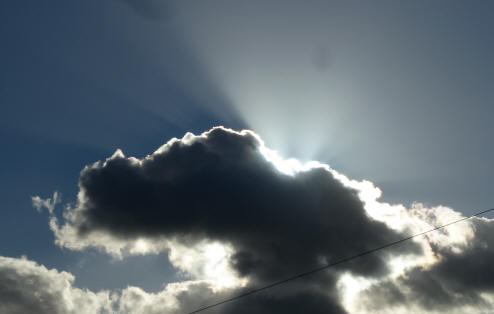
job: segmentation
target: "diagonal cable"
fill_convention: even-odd
[[[437,227],[401,239],[360,253],[349,257],[344,258],[320,267],[289,277],[249,291],[227,299],[211,304],[187,313],[190,314],[198,313],[217,306],[237,300],[248,296],[286,283],[327,269],[334,266],[345,263],[350,261],[399,244],[409,240],[446,227],[481,215],[494,210],[494,207],[477,213],[473,215],[459,219]]]

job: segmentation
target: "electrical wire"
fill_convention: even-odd
[[[227,299],[203,307],[186,314],[192,314],[201,312],[211,308],[243,298],[248,296],[286,283],[327,269],[334,266],[348,262],[373,253],[396,245],[412,239],[446,227],[481,215],[494,210],[494,208],[491,208],[467,217],[462,218],[417,234],[395,241],[349,257],[344,258],[320,267],[283,279],[261,287],[249,291]]]

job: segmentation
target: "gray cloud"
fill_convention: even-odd
[[[224,299],[235,293],[241,293],[235,289],[215,293],[207,282],[193,281],[170,284],[158,293],[149,293],[137,287],[128,287],[120,291],[103,291],[96,293],[78,288],[73,286],[74,278],[72,274],[54,269],[49,269],[25,258],[0,257],[0,313],[19,314],[39,313],[44,314],[93,314],[97,313],[104,314],[110,313],[127,314],[179,314],[189,312],[208,304],[213,300]],[[244,302],[232,303],[217,309],[217,313],[272,313],[277,310],[286,313],[299,313],[303,309],[308,310],[312,313],[343,313],[341,307],[334,303],[319,291],[310,291],[306,287],[297,292],[290,292],[282,297],[269,295],[255,296],[248,300],[248,307]]]
[[[414,306],[425,311],[439,312],[450,311],[462,313],[469,312],[484,312],[494,310],[493,304],[494,280],[494,221],[475,217],[472,221],[474,233],[473,237],[463,245],[457,248],[445,247],[440,248],[432,246],[434,253],[438,258],[438,262],[429,267],[419,266],[410,269],[396,279],[384,281],[372,287],[364,293],[362,300],[368,300],[364,307],[373,308],[378,311]]]
[[[200,136],[186,135],[183,139],[171,141],[144,159],[127,158],[119,151],[103,164],[97,163],[87,167],[82,171],[79,181],[80,190],[78,204],[65,213],[66,221],[60,228],[53,222],[59,244],[74,248],[69,242],[80,246],[105,246],[105,241],[135,242],[141,239],[176,239],[180,242],[194,244],[206,239],[230,245],[234,251],[228,256],[230,266],[236,274],[249,280],[249,286],[264,284],[386,243],[403,235],[367,215],[357,190],[346,186],[326,168],[316,167],[290,175],[281,172],[261,154],[262,141],[254,132],[246,131],[238,133],[219,126]],[[327,296],[334,287],[335,278],[329,275],[310,279],[310,284],[319,286],[281,299],[252,298],[258,303],[283,308],[283,301],[290,303],[310,295],[314,298],[309,301],[319,305],[324,294],[329,308],[341,308]],[[358,262],[348,263],[339,268],[360,275],[378,277],[387,274],[386,255],[371,255]],[[413,242],[397,249],[419,254],[420,250]],[[296,310],[292,306],[287,306],[287,314]]]
[[[120,253],[143,254],[168,250],[171,263],[193,280],[170,285],[161,293],[151,295],[136,287],[122,291],[115,306],[121,313],[176,313],[193,310],[225,298],[343,257],[347,257],[401,238],[459,218],[461,214],[444,206],[428,208],[416,203],[411,208],[379,202],[380,191],[369,182],[351,181],[329,168],[319,165],[286,174],[273,156],[268,155],[261,139],[251,131],[236,132],[219,126],[199,136],[187,134],[181,139],[173,139],[145,158],[125,157],[120,150],[103,163],[98,162],[84,168],[80,175],[78,200],[75,205],[66,207],[63,222],[59,222],[53,212],[54,201],[33,197],[33,203],[38,209],[44,206],[50,209],[50,225],[60,246],[78,250],[90,247],[101,248],[112,254]],[[271,312],[298,313],[302,311],[314,313],[383,312],[392,313],[458,311],[480,312],[494,304],[493,278],[490,263],[494,258],[492,251],[492,221],[483,218],[452,226],[384,252],[366,257],[280,288],[224,305],[217,309],[217,313]],[[231,271],[234,277],[233,284],[219,285],[214,279],[231,279]],[[360,288],[348,282],[348,275],[353,280],[364,280]],[[358,293],[352,298],[348,298],[348,289]]]
[[[13,258],[0,256],[0,313],[17,314],[97,314],[178,314],[195,309],[209,299],[227,296],[229,294],[214,293],[207,282],[187,282],[171,284],[158,293],[148,293],[137,287],[131,286],[119,291],[103,291],[96,293],[89,290],[76,288],[73,284],[75,278],[72,274],[54,269],[49,269],[25,258]]]
[[[272,280],[298,271],[316,266],[321,259],[329,261],[366,250],[401,237],[383,223],[368,217],[356,190],[346,187],[324,168],[314,168],[291,176],[282,173],[259,152],[260,142],[253,132],[238,133],[222,128],[216,128],[201,136],[171,142],[149,157],[139,161],[116,154],[102,165],[89,166],[82,171],[79,183],[81,194],[77,207],[70,212],[71,219],[65,223],[76,229],[79,237],[83,238],[94,232],[103,232],[120,239],[163,236],[170,237],[186,237],[191,240],[206,238],[232,244],[236,252],[231,261],[237,271],[244,276],[254,276],[260,280]],[[374,256],[368,258],[365,263],[356,263],[350,266],[353,271],[369,275],[385,272],[385,266],[380,257]]]
[[[316,291],[312,291],[302,292],[295,295],[281,297],[271,297],[263,295],[257,295],[248,300],[243,300],[239,302],[230,304],[221,309],[219,313],[236,313],[240,314],[257,313],[263,314],[278,313],[303,313],[326,314],[347,313],[340,304],[336,302],[326,294],[319,290]]]
[[[0,313],[19,314],[35,313],[44,314],[78,314],[109,313],[110,305],[109,292],[104,292],[94,293],[90,291],[74,288],[72,285],[74,278],[71,274],[48,269],[24,258],[19,259],[4,257],[0,257]]]

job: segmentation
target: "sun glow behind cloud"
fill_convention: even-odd
[[[348,82],[340,67],[332,61],[338,57],[347,63],[355,52],[345,49],[340,36],[331,36],[327,13],[322,13],[329,5],[321,4],[322,8],[284,4],[285,10],[277,10],[276,27],[273,20],[257,11],[256,7],[260,5],[269,10],[273,4],[245,3],[240,6],[223,1],[220,6],[225,14],[219,19],[216,12],[208,5],[193,9],[187,4],[183,5],[188,14],[178,15],[177,22],[184,33],[184,37],[203,69],[214,83],[220,93],[247,127],[255,130],[273,147],[284,154],[307,160],[316,159],[323,153],[325,157],[341,153],[351,142],[353,131],[345,127],[351,108],[360,101],[358,91],[353,89],[354,81]],[[311,23],[306,23],[302,28],[292,21],[310,16]],[[255,24],[249,23],[253,18],[257,20]],[[196,21],[201,21],[200,27],[196,27]],[[251,49],[254,45],[263,49]],[[244,23],[250,24],[248,28],[243,27]],[[240,25],[232,30],[231,25]],[[326,147],[331,147],[331,151],[326,151]]]
[[[192,276],[194,280],[203,280],[209,282],[215,291],[219,291],[227,288],[231,288],[245,286],[248,282],[247,278],[239,278],[237,274],[233,271],[229,263],[231,256],[234,252],[233,248],[228,244],[216,242],[203,241],[192,245],[187,245],[177,242],[171,242],[170,247],[169,258],[172,264],[183,272],[187,276]]]
[[[277,168],[282,173],[292,176],[299,172],[307,171],[313,168],[322,168],[331,173],[346,186],[357,190],[360,198],[368,215],[374,219],[384,222],[388,227],[400,231],[408,230],[410,235],[433,229],[438,226],[462,218],[460,213],[443,206],[428,208],[420,203],[413,203],[411,210],[398,203],[394,205],[378,201],[383,192],[371,182],[366,180],[360,181],[352,180],[333,169],[329,165],[315,161],[311,161],[303,163],[295,158],[284,159],[277,151],[267,148],[261,140],[261,145],[259,149],[263,156]],[[440,258],[434,251],[430,244],[443,248],[450,247],[453,252],[461,253],[463,248],[474,236],[474,231],[470,222],[465,222],[449,226],[441,231],[429,234],[425,237],[416,238],[412,240],[420,244],[424,251],[424,255],[406,254],[390,256],[387,261],[391,271],[386,280],[393,278],[398,278],[405,275],[406,271],[418,266],[427,269],[440,262]],[[361,312],[358,295],[381,280],[371,279],[347,273],[341,274],[338,280],[338,287],[342,302],[347,310],[351,312]]]
[[[274,165],[278,171],[288,175],[295,175],[296,173],[306,171],[311,169],[320,167],[322,168],[329,169],[329,166],[315,161],[310,161],[304,163],[295,158],[283,159],[285,158],[281,157],[277,151],[267,148],[261,140],[261,145],[259,148],[260,153],[265,157],[265,159]]]

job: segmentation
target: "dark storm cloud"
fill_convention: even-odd
[[[65,228],[75,229],[78,239],[82,241],[95,233],[108,235],[120,241],[130,241],[138,239],[163,237],[195,242],[204,239],[231,244],[234,251],[229,263],[240,276],[249,278],[251,284],[262,284],[385,244],[402,236],[388,228],[385,224],[368,217],[356,190],[345,186],[325,168],[314,168],[291,175],[283,174],[260,153],[261,140],[252,132],[247,131],[240,133],[219,127],[199,136],[187,135],[184,139],[171,141],[153,154],[143,159],[126,158],[118,152],[104,163],[86,167],[81,173],[79,184],[81,193],[77,207],[68,210]],[[369,276],[381,276],[387,272],[384,256],[373,255],[354,263],[348,263],[343,267],[357,274]],[[269,308],[287,301],[286,306],[310,295],[309,304],[322,304],[322,293],[306,292],[281,299],[253,298],[260,305],[265,304]],[[317,284],[327,295],[334,287],[334,280],[329,276],[315,277],[310,280],[312,285]],[[340,308],[328,298],[326,310]],[[417,247],[411,244],[406,249],[419,253]],[[298,312],[289,306],[288,314]]]
[[[222,314],[234,313],[239,314],[257,313],[261,314],[280,313],[310,313],[317,314],[329,313],[334,314],[347,313],[339,302],[336,290],[330,288],[336,283],[336,279],[331,273],[325,273],[313,278],[303,278],[300,280],[280,289],[279,287],[271,291],[266,291],[260,294],[255,294],[235,302],[228,303],[216,310]]]
[[[249,314],[253,313],[260,314],[285,313],[338,314],[347,313],[339,303],[335,302],[336,296],[330,294],[330,291],[321,289],[306,281],[302,284],[296,285],[296,288],[289,291],[283,291],[282,295],[279,293],[266,292],[262,294],[252,295],[247,298],[224,304],[211,310],[204,313],[230,314],[228,313],[243,314]],[[192,283],[186,286],[188,288],[174,295],[178,304],[175,310],[160,311],[160,306],[156,304],[148,309],[148,313],[182,314],[191,312],[210,304],[214,300],[224,300],[228,298],[239,294],[246,291],[241,289],[235,289],[213,293],[209,285],[202,283]],[[121,294],[120,299],[120,311],[126,312],[122,305],[126,303],[130,304],[129,309],[136,309],[139,302],[139,297],[134,297],[129,292]]]
[[[193,138],[190,143],[175,141],[166,148],[139,163],[117,154],[102,166],[87,167],[81,174],[79,184],[84,196],[79,205],[73,223],[82,237],[94,231],[102,231],[121,238],[132,238],[160,236],[176,237],[185,236],[192,239],[206,238],[231,243],[236,252],[231,261],[237,271],[244,276],[253,276],[265,280],[271,280],[318,265],[318,259],[329,261],[361,252],[401,237],[384,224],[368,217],[355,190],[346,187],[324,168],[314,168],[291,176],[279,172],[272,163],[268,162],[259,151],[260,142],[253,133],[247,132],[240,134],[221,128],[215,128],[204,136]],[[384,264],[378,256],[368,257],[365,263],[356,263],[351,267],[353,271],[365,274],[377,274],[385,271]]]
[[[439,262],[430,267],[417,266],[409,270],[395,280],[382,282],[369,290],[365,293],[372,300],[369,306],[379,309],[394,306],[415,304],[425,310],[447,311],[463,306],[478,307],[478,310],[492,309],[489,304],[489,300],[485,299],[482,293],[492,294],[494,290],[494,221],[476,218],[472,221],[475,234],[460,251],[447,247],[434,249],[435,253],[439,258]]]
[[[247,300],[243,300],[237,303],[228,304],[220,312],[225,314],[229,313],[244,314],[256,313],[260,314],[283,313],[300,313],[323,314],[331,314],[346,313],[342,306],[335,302],[333,298],[329,298],[327,294],[321,291],[315,290],[313,291],[303,292],[293,295],[281,297],[261,295],[252,296],[252,298]]]
[[[80,176],[78,202],[67,206],[63,222],[59,224],[54,208],[57,198],[44,200],[38,197],[32,198],[36,208],[47,207],[51,215],[50,226],[55,233],[57,244],[76,250],[92,247],[101,248],[112,254],[123,251],[132,254],[170,250],[169,261],[192,280],[170,284],[161,292],[154,294],[133,286],[115,293],[113,306],[120,313],[176,313],[189,312],[297,273],[401,239],[404,235],[389,228],[399,220],[403,226],[398,230],[411,230],[415,233],[456,219],[462,215],[446,207],[427,208],[419,204],[407,209],[403,206],[369,201],[377,191],[347,182],[329,168],[314,167],[288,174],[281,172],[278,164],[268,161],[264,144],[256,134],[250,131],[236,132],[219,126],[197,137],[189,133],[181,139],[173,139],[145,158],[126,157],[119,150],[103,163],[99,162],[85,167]],[[494,220],[475,218],[470,224],[465,222],[378,254],[370,255],[289,284],[218,307],[215,313],[340,313],[450,312],[459,313],[491,310],[494,298],[494,269],[491,262],[494,258]],[[224,271],[208,270],[207,245],[218,242],[232,250],[220,259],[226,258],[231,269]],[[240,277],[231,285],[221,286],[215,275],[227,280],[232,269]],[[371,219],[362,202],[364,198],[368,211],[385,222]]]

